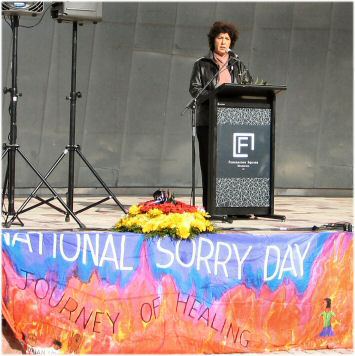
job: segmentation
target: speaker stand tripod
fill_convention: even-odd
[[[46,204],[56,210],[66,215],[65,217],[65,221],[69,221],[71,216],[75,216],[80,213],[98,205],[112,198],[125,214],[127,214],[127,212],[115,195],[109,188],[86,158],[81,151],[80,146],[75,143],[75,127],[76,105],[77,98],[81,98],[81,93],[76,90],[76,73],[77,51],[77,22],[73,21],[72,42],[72,57],[71,80],[71,89],[70,96],[66,98],[70,101],[70,119],[69,140],[69,144],[51,167],[43,179],[47,179],[59,164],[65,156],[69,153],[68,187],[67,196],[67,205],[70,210],[73,211],[74,196],[74,180],[75,158],[75,153],[77,153],[81,159],[106,191],[108,196],[79,210],[73,212],[73,215],[68,212],[53,205],[50,202],[52,198],[46,200],[38,196],[37,193],[44,182],[43,181],[39,183],[19,209],[15,217],[24,212],[44,204]],[[25,210],[26,206],[33,197],[41,202]]]
[[[15,191],[15,167],[16,153],[18,153],[32,170],[41,180],[41,185],[44,183],[54,196],[50,200],[57,199],[63,207],[68,215],[72,216],[74,220],[78,223],[81,228],[85,227],[75,215],[72,210],[64,202],[47,181],[20,150],[20,146],[16,143],[17,137],[17,103],[18,99],[21,95],[17,90],[17,60],[18,36],[19,16],[14,15],[9,18],[11,18],[12,40],[12,60],[11,64],[12,72],[12,88],[4,88],[4,93],[10,93],[11,97],[10,108],[10,123],[9,144],[4,143],[2,157],[3,160],[7,154],[8,162],[4,182],[2,193],[2,203],[3,201],[2,211],[5,216],[4,227],[10,227],[17,219],[21,226],[25,226],[19,217],[18,217],[20,209],[16,212],[14,207]],[[5,208],[5,196],[7,196],[8,204],[8,209]]]

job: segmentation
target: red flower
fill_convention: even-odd
[[[161,210],[164,214],[172,213],[197,212],[197,208],[194,206],[192,206],[180,201],[176,201],[176,204],[175,204],[171,202],[166,202],[162,204],[158,204],[153,200],[151,200],[140,204],[139,205],[141,212],[146,213],[152,209],[157,209]]]

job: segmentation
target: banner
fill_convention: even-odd
[[[169,238],[145,240],[144,235],[129,233],[94,232],[43,232],[4,230],[2,236],[2,312],[18,339],[22,342],[28,353],[190,353],[223,353],[276,351],[293,349],[352,348],[353,278],[352,234],[347,232],[293,233],[262,236],[245,234],[206,234],[189,241],[175,241]]]

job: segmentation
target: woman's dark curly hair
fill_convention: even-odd
[[[233,24],[217,21],[212,26],[208,34],[208,38],[210,50],[214,52],[214,42],[216,37],[221,33],[228,33],[230,37],[231,41],[231,43],[230,47],[233,48],[239,36],[239,33],[236,28]]]

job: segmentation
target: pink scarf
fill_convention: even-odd
[[[218,84],[219,85],[226,83],[231,83],[231,76],[228,69],[228,65],[227,63],[229,59],[229,55],[227,52],[225,55],[221,56],[216,53],[214,53],[214,58],[220,70],[224,65],[224,68],[220,74],[219,73]]]

